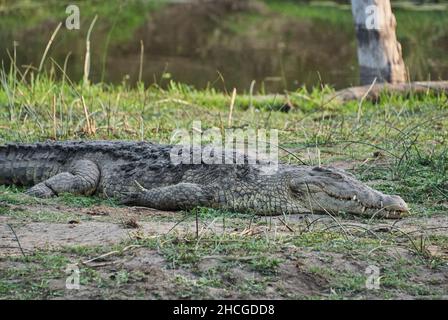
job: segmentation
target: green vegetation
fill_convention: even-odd
[[[341,31],[354,34],[351,9],[349,5],[339,5],[335,3],[334,5],[327,5],[323,11],[322,6],[317,3],[313,6],[305,4],[298,4],[291,1],[287,1],[265,0],[271,9],[280,13],[286,16],[298,17],[304,19],[318,21],[331,24],[343,28]]]
[[[148,17],[149,13],[155,10],[167,2],[163,0],[153,1],[143,1],[133,0],[124,2],[116,0],[112,0],[107,2],[101,1],[73,1],[69,4],[78,6],[80,10],[80,19],[81,29],[85,35],[89,26],[95,15],[101,18],[98,23],[99,28],[109,30],[110,34],[111,40],[117,42],[128,40],[136,29],[141,26]],[[46,21],[64,21],[69,16],[66,12],[67,4],[59,1],[53,1],[49,0],[39,2],[23,0],[1,6],[0,2],[0,13],[3,17],[0,21],[0,29],[12,32],[18,32],[35,28]],[[70,41],[75,37],[79,37],[77,31],[73,34],[66,32],[65,37],[65,41]],[[21,22],[19,25],[17,21]]]

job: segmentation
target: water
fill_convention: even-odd
[[[356,56],[356,45],[349,7],[321,7],[291,4],[286,1],[248,2],[242,1],[236,6],[228,1],[196,5],[186,1],[165,4],[160,2],[135,0],[123,3],[119,1],[95,2],[72,2],[79,6],[81,15],[81,30],[68,30],[63,26],[58,33],[47,57],[45,65],[48,72],[52,67],[58,75],[67,57],[67,73],[73,81],[79,81],[83,77],[86,34],[94,15],[98,13],[98,19],[93,29],[91,40],[92,52],[90,78],[93,82],[124,83],[135,84],[139,75],[141,51],[141,40],[144,46],[142,80],[148,85],[156,83],[164,88],[172,80],[188,84],[198,88],[212,87],[217,89],[230,91],[235,87],[240,92],[249,90],[252,80],[256,81],[255,91],[276,92],[292,90],[304,85],[310,87],[324,83],[340,88],[358,84],[358,70]],[[59,21],[66,21],[65,6],[59,2],[49,1],[31,2],[23,0],[10,7],[0,8],[0,58],[8,69],[11,60],[8,55],[14,56],[14,40],[16,44],[16,64],[24,70],[26,65],[38,66],[49,39]],[[399,27],[398,31],[403,47],[404,58],[413,80],[448,79],[448,16],[445,11],[433,11],[412,12],[396,10]]]

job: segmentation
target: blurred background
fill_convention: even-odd
[[[240,92],[248,92],[252,81],[256,80],[255,91],[269,93],[295,89],[302,86],[311,87],[320,84],[329,84],[337,89],[359,84],[355,35],[349,1],[233,0],[174,0],[85,1],[25,0],[0,0],[0,60],[6,69],[15,58],[19,67],[38,66],[50,38],[58,23],[68,18],[65,9],[70,4],[76,4],[80,10],[80,30],[69,30],[62,26],[55,38],[48,55],[62,67],[66,63],[68,76],[74,81],[82,80],[87,32],[94,16],[98,15],[91,37],[91,64],[90,79],[94,82],[135,84],[138,78],[142,45],[144,49],[142,81],[147,85],[154,84],[164,87],[172,80],[193,86],[198,89],[211,88],[230,91],[234,86]],[[391,1],[398,23],[397,34],[403,48],[403,56],[412,80],[433,80],[448,79],[448,4],[447,0],[431,1]],[[49,71],[56,66],[47,57],[45,67]]]

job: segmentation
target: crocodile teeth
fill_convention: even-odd
[[[355,194],[352,199],[353,200],[357,200],[357,196]]]
[[[363,214],[366,210],[366,207],[362,207],[362,212]]]

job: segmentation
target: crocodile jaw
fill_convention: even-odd
[[[332,214],[342,212],[363,216],[373,216],[387,218],[400,218],[407,215],[409,209],[406,203],[401,197],[393,195],[387,195],[368,186],[358,180],[351,174],[339,169],[314,167],[307,170],[296,171],[291,173],[290,187],[294,197],[312,212],[328,213]]]
[[[402,198],[398,196],[382,194],[375,190],[374,191],[379,200],[374,203],[370,202],[366,203],[362,202],[355,193],[351,199],[343,198],[338,198],[324,192],[311,195],[312,203],[310,210],[312,211],[328,213],[336,213],[343,212],[362,216],[388,218],[396,219],[397,218],[402,218],[408,214],[409,208]]]

